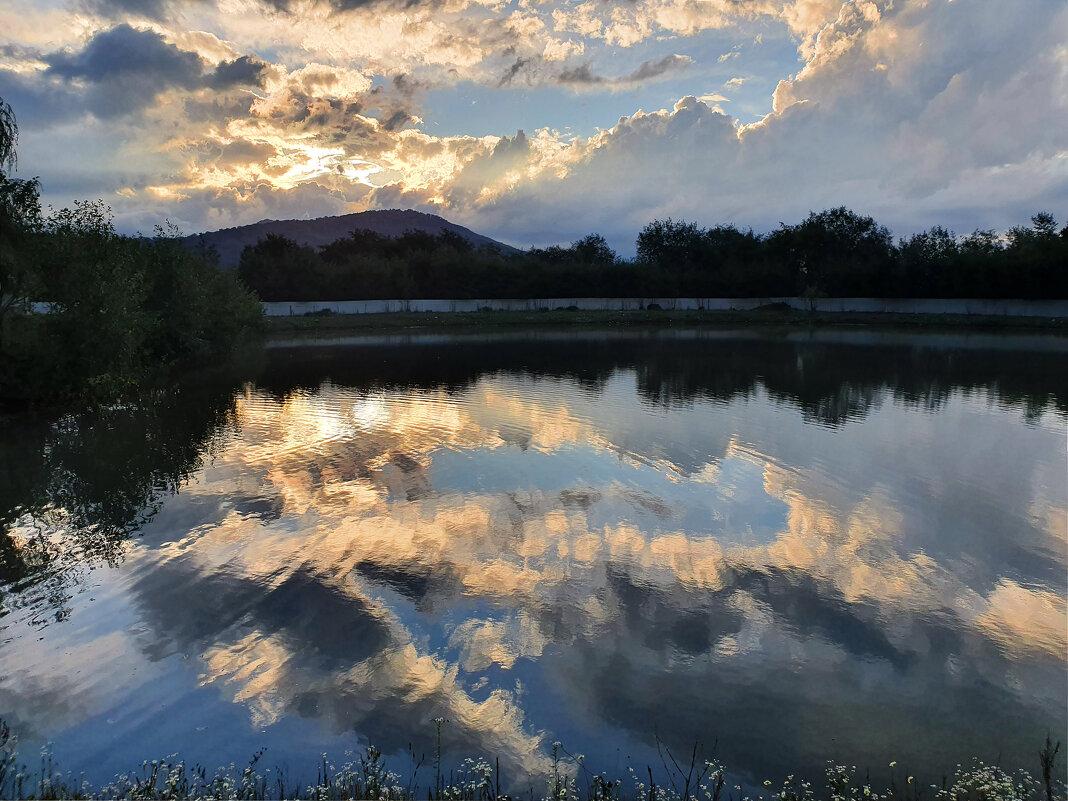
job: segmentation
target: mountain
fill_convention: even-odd
[[[310,220],[262,220],[253,224],[187,236],[181,240],[189,247],[195,247],[202,243],[216,248],[219,254],[221,268],[233,268],[238,265],[241,253],[246,246],[255,244],[270,234],[278,234],[302,244],[318,247],[348,236],[354,230],[369,230],[390,237],[397,237],[409,230],[438,234],[444,231],[451,231],[479,247],[495,247],[506,253],[516,249],[434,215],[408,210],[393,210],[368,211],[339,216],[318,218]]]

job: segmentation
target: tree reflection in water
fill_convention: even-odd
[[[0,436],[0,618],[19,608],[33,607],[37,624],[64,619],[69,613],[68,603],[82,571],[96,564],[116,565],[122,561],[130,537],[140,532],[159,510],[167,497],[180,489],[220,447],[220,437],[234,421],[236,381],[215,379],[187,381],[176,387],[154,391],[129,404],[82,409],[50,421],[37,418],[6,421]]]
[[[849,334],[757,336],[735,332],[533,333],[442,337],[397,336],[269,350],[259,386],[282,399],[298,389],[316,390],[324,379],[359,390],[394,388],[464,390],[485,375],[503,372],[569,380],[594,393],[617,371],[635,371],[637,391],[648,403],[668,407],[708,400],[723,402],[751,397],[759,386],[777,401],[799,409],[807,421],[833,427],[861,418],[888,397],[925,410],[937,410],[954,392],[986,391],[1002,405],[1019,408],[1028,422],[1050,409],[1068,415],[1068,373],[1059,368],[1064,352],[1057,337],[946,336]],[[38,418],[7,420],[0,435],[0,618],[16,608],[40,605],[39,622],[64,619],[79,569],[96,563],[114,565],[121,561],[128,541],[219,447],[219,437],[233,424],[237,379],[188,380],[128,405],[87,409],[49,421]]]
[[[773,336],[729,331],[388,336],[268,348],[254,387],[177,388],[134,407],[82,413],[48,425],[13,427],[1,454],[5,609],[30,611],[37,625],[65,618],[86,566],[121,561],[131,533],[152,532],[124,566],[112,602],[126,613],[124,664],[194,662],[197,682],[241,706],[256,731],[298,720],[338,736],[353,729],[392,754],[437,716],[452,718],[450,749],[499,753],[511,769],[535,772],[545,763],[543,726],[569,742],[586,724],[602,726],[630,748],[664,720],[672,749],[733,719],[751,722],[721,739],[731,765],[771,771],[830,756],[825,739],[801,731],[837,731],[857,758],[879,759],[885,742],[907,731],[910,745],[935,748],[942,730],[914,731],[917,715],[937,714],[968,749],[981,740],[974,707],[984,703],[989,726],[1019,745],[1037,718],[1020,720],[1020,704],[1032,710],[1058,694],[1058,594],[1064,574],[1054,529],[1039,518],[1064,507],[1057,490],[1041,496],[1045,477],[1018,467],[1052,468],[1050,423],[1068,415],[1064,338],[948,337],[834,331]],[[166,700],[192,695],[177,677]],[[864,715],[877,715],[883,730],[873,736]],[[201,482],[156,514],[191,479]],[[0,690],[28,694],[17,679]]]

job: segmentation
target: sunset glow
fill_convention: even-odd
[[[1054,0],[1026,0],[1010,10],[994,2],[851,0],[639,0],[627,3],[517,0],[217,0],[49,0],[4,0],[0,7],[0,96],[11,104],[21,124],[20,175],[41,175],[43,199],[56,206],[99,196],[113,207],[120,231],[148,230],[166,217],[187,233],[280,218],[305,218],[379,208],[426,209],[520,247],[566,242],[596,230],[627,253],[637,230],[653,217],[671,215],[710,224],[728,222],[765,231],[814,209],[843,204],[874,215],[901,235],[936,222],[966,233],[978,227],[1003,229],[1043,208],[1059,211],[1068,199],[1066,86],[1068,9]]]

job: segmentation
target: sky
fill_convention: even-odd
[[[166,220],[189,234],[270,219],[311,218],[373,209],[410,208],[437,214],[519,248],[569,242],[596,231],[625,256],[633,253],[635,236],[651,219],[668,217],[766,231],[840,204],[869,215],[900,236],[940,224],[963,235],[978,228],[1003,230],[1047,209],[1063,224],[1068,213],[1068,2],[1053,0],[581,0],[0,0],[0,97],[13,107],[20,127],[17,177],[41,177],[43,202],[59,208],[80,199],[104,199],[122,233],[150,232]]]

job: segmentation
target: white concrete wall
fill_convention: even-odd
[[[582,310],[640,310],[655,304],[666,310],[749,310],[772,303],[787,303],[792,309],[807,310],[814,304],[806,298],[570,298],[440,300],[433,299],[296,302],[269,302],[263,304],[266,316],[298,316],[325,310],[338,314],[368,314],[398,312],[473,312],[481,309],[521,311],[575,307]],[[814,302],[815,308],[821,311],[895,313],[1008,315],[1059,318],[1068,318],[1068,300],[912,299],[845,298],[821,298]]]

